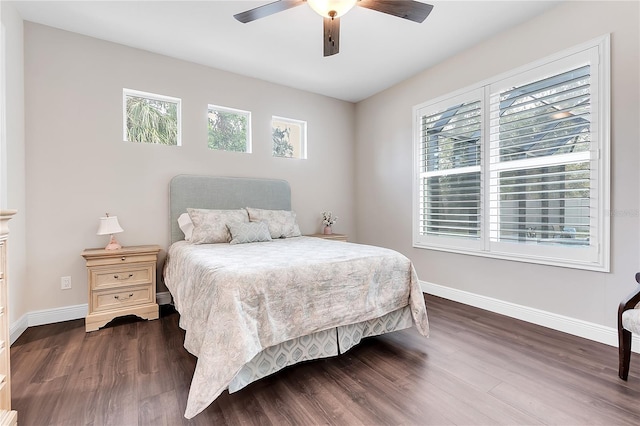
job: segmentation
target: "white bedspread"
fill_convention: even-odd
[[[299,237],[266,242],[234,245],[226,244],[193,245],[182,241],[173,244],[168,251],[164,277],[180,315],[180,326],[186,331],[184,347],[198,358],[189,394],[185,416],[190,419],[206,408],[225,389],[243,365],[265,348],[318,331],[375,318],[410,304],[413,318],[419,332],[427,337],[429,329],[426,309],[415,271],[409,259],[395,251],[378,247],[333,241],[309,237]]]

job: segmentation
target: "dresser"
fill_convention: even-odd
[[[88,280],[88,314],[85,321],[86,331],[95,331],[117,317],[128,315],[135,315],[142,318],[151,320],[159,318],[159,308],[156,302],[156,272],[157,258],[160,247],[155,245],[124,247],[117,250],[93,249],[85,249],[82,254],[86,261]]]
[[[8,282],[7,265],[8,227],[8,222],[16,212],[15,210],[0,210],[0,425],[15,425],[17,421],[17,412],[11,410],[10,344],[9,323],[8,308]]]

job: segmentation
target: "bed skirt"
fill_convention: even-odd
[[[410,307],[407,306],[375,319],[325,330],[290,340],[263,350],[241,369],[228,386],[229,393],[236,392],[253,382],[276,372],[288,366],[304,361],[336,356],[345,352],[360,342],[362,338],[379,335],[394,331],[410,328],[413,324]]]

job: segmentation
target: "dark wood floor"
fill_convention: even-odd
[[[104,329],[86,335],[83,320],[29,328],[11,347],[13,408],[17,410],[20,425],[61,425],[300,424],[375,424],[464,425],[487,424],[640,425],[640,356],[633,354],[629,382],[617,378],[617,349],[438,298],[427,296],[431,333],[430,339],[423,338],[413,329],[368,339],[342,356],[293,366],[231,395],[225,392],[205,411],[188,422],[183,416],[188,390],[196,361],[182,346],[184,333],[178,327],[178,314],[165,306],[160,320],[117,319]]]

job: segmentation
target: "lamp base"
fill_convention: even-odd
[[[105,247],[105,250],[117,250],[122,248],[122,246],[118,243],[113,235],[112,234],[110,240],[109,244]]]

